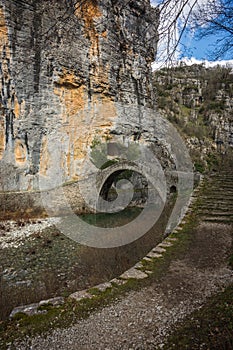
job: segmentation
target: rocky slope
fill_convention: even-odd
[[[218,151],[223,154],[233,147],[233,73],[232,68],[218,66],[211,68],[207,68],[203,65],[197,65],[187,66],[184,64],[178,67],[164,68],[154,72],[153,76],[155,89],[157,93],[157,100],[158,106],[162,114],[166,117],[176,126],[186,139],[192,154],[197,169],[202,171],[210,166],[214,165]]]

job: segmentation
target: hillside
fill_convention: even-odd
[[[196,170],[202,171],[213,167],[220,155],[226,154],[233,146],[233,73],[231,68],[218,66],[210,68],[195,64],[191,66],[182,65],[178,67],[166,68],[153,72],[153,82],[157,97],[157,102],[160,112],[173,123],[185,138],[190,149],[190,152],[195,164]]]

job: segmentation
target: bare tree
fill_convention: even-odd
[[[197,5],[198,0],[161,0],[158,5],[160,13],[159,38],[159,49],[158,60],[163,62],[167,62],[171,61],[179,55],[179,45],[184,34],[189,25],[192,13]]]
[[[214,49],[211,53],[211,57],[214,59],[224,58],[225,54],[233,54],[233,0],[212,0],[203,5],[198,5],[196,9],[192,15],[192,25],[193,29],[198,31],[198,37],[201,38],[216,35],[216,41]]]
[[[184,34],[189,30],[197,32],[200,38],[215,34],[217,37],[215,50],[212,57],[216,59],[222,57],[227,53],[233,53],[233,0],[151,0],[152,4],[157,7],[160,14],[159,36],[159,56],[156,58],[161,61],[170,61],[179,56],[179,45]],[[59,28],[67,26],[67,24],[71,25],[71,15],[90,3],[94,3],[98,5],[99,0],[64,0],[60,3],[64,5],[57,16],[58,9],[56,0],[35,3],[35,1],[29,0],[15,0],[15,3],[32,11],[51,12],[50,17],[56,19],[52,21],[51,26],[42,34],[43,40],[48,37]],[[123,11],[124,7],[128,6],[133,2],[137,2],[130,0],[109,0],[106,4],[106,6],[117,8],[119,12]],[[146,40],[154,40],[149,35]],[[72,24],[77,26],[77,21]],[[143,34],[146,39],[146,33]],[[104,21],[108,20],[107,16]],[[151,29],[147,28],[148,32]]]
[[[214,59],[224,58],[226,53],[233,54],[233,0],[186,0],[161,0],[158,5],[160,10],[160,22],[159,33],[162,49],[160,53],[162,60],[171,60],[178,55],[178,49],[183,35],[188,31],[200,38],[216,35],[216,41],[214,49],[211,54],[211,58]]]

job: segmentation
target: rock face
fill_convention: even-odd
[[[202,65],[194,65],[190,66],[182,65],[178,67],[166,68],[154,72],[154,85],[157,92],[157,97],[158,107],[165,116],[178,128],[185,138],[193,156],[194,161],[201,157],[204,162],[202,166],[207,167],[216,152],[223,153],[229,153],[233,148],[233,71],[231,67],[226,67],[216,66],[211,68],[207,68]],[[197,165],[202,165],[198,159]]]
[[[136,0],[127,2],[111,0],[91,0],[68,2],[64,0],[41,1],[31,0],[24,2],[13,0],[7,2],[0,0],[0,161],[0,190],[26,190],[38,189],[38,177],[55,175],[62,169],[62,182],[79,179],[82,175],[79,170],[86,155],[98,138],[102,140],[118,136],[132,138],[140,134],[142,127],[146,130],[146,121],[134,116],[129,120],[122,106],[133,106],[137,111],[141,106],[153,108],[154,100],[151,79],[151,63],[154,59],[157,41],[158,12],[150,6],[150,0]]]

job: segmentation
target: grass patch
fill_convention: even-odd
[[[174,349],[175,350],[185,349],[192,350],[206,349],[217,350],[228,350],[233,349],[233,284],[225,289],[226,290],[210,298],[204,306],[199,310],[194,312],[184,321],[181,324],[168,339],[163,349],[168,350]]]
[[[120,160],[117,159],[109,159],[111,160],[107,160],[104,164],[101,165],[100,169],[102,170],[107,168],[115,164]]]
[[[205,165],[203,163],[199,162],[195,162],[194,164],[195,168],[195,170],[203,174],[205,171]]]

